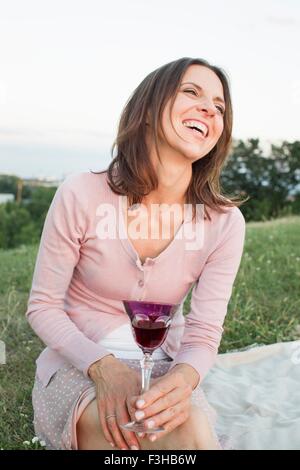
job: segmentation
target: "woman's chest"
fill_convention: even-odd
[[[80,289],[80,285],[89,290],[90,296],[99,295],[109,299],[128,298],[140,298],[148,295],[152,298],[164,299],[171,298],[176,291],[176,297],[183,295],[193,282],[198,278],[205,260],[205,253],[201,250],[187,250],[186,246],[190,239],[185,240],[185,226],[182,220],[173,220],[170,224],[158,223],[158,219],[149,220],[143,224],[134,217],[124,217],[118,219],[114,236],[109,231],[104,238],[99,238],[96,224],[81,249],[81,256],[75,272],[75,280]],[[151,258],[146,263],[146,258]],[[138,256],[141,263],[138,262]]]
[[[154,215],[152,213],[142,216],[131,215],[125,212],[123,212],[125,231],[127,238],[137,253],[142,263],[144,263],[147,257],[150,258],[156,258],[171,245],[183,222],[183,218],[180,216],[171,216],[166,213],[164,214],[159,213]]]

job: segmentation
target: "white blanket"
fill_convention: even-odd
[[[234,449],[257,449],[264,450],[275,449],[282,450],[295,449],[300,450],[300,341],[294,341],[263,346],[254,346],[246,350],[218,355],[216,363],[210,371],[203,382],[203,389],[207,396],[208,400],[218,413],[217,429],[220,433],[232,437]]]

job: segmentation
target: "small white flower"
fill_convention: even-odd
[[[43,439],[42,441],[41,439],[40,444],[42,447],[46,447],[46,443]]]
[[[30,445],[30,442],[28,441],[23,441],[23,445]]]
[[[39,442],[39,438],[36,436],[32,438],[32,442],[33,444],[37,442]]]

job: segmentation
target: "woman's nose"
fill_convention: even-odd
[[[206,101],[204,101],[198,105],[198,109],[203,112],[204,111],[209,114],[212,115],[213,115],[217,112],[216,111],[214,104],[209,102],[207,99]]]

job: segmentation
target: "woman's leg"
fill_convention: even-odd
[[[87,406],[82,413],[77,423],[76,429],[78,450],[111,450],[112,448],[105,438],[102,432],[101,425],[99,420],[96,399],[93,399]]]
[[[139,439],[141,449],[150,450],[216,450],[221,448],[213,434],[206,414],[198,407],[192,405],[190,416],[187,421],[165,436],[161,438],[156,442],[151,442],[148,438]],[[102,450],[113,449],[104,437],[99,420],[95,398],[85,409],[79,419],[77,425],[77,429],[78,449],[83,450]]]

